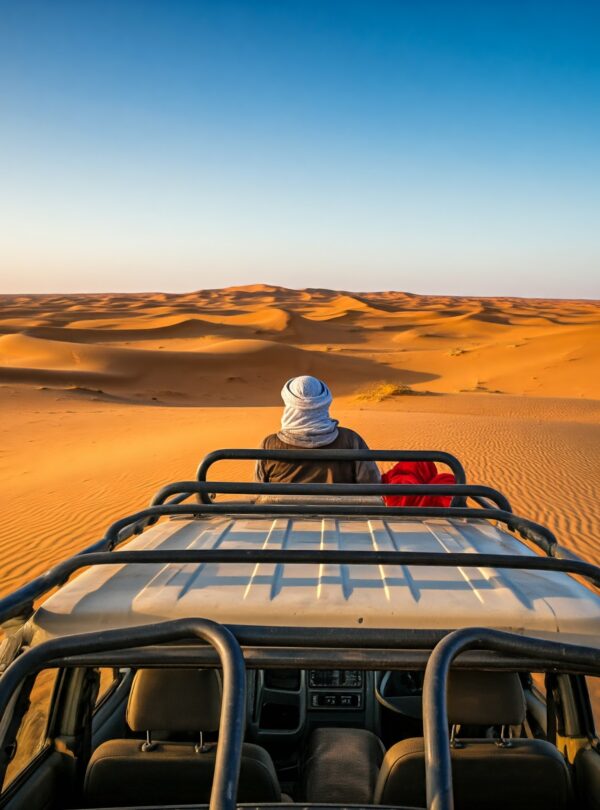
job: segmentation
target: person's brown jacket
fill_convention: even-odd
[[[381,479],[379,471],[375,462],[367,461],[293,461],[258,460],[255,469],[255,481],[260,482],[287,483],[380,483]],[[353,430],[340,427],[335,441],[319,449],[368,449],[366,442]],[[269,450],[304,449],[284,442],[274,433],[262,440],[261,447]]]

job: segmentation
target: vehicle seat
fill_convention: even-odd
[[[452,671],[448,683],[448,719],[452,726],[453,745],[451,749],[454,799],[457,810],[504,810],[511,807],[522,807],[528,810],[563,810],[572,806],[572,789],[569,768],[556,747],[545,741],[510,737],[510,726],[522,726],[525,719],[525,697],[517,673]],[[375,791],[375,803],[389,805],[426,806],[424,738],[412,738],[396,743],[386,753]],[[502,727],[501,737],[465,739],[458,736],[460,724],[481,727]]]
[[[94,751],[88,766],[84,783],[84,801],[86,807],[105,807],[174,804],[206,804],[209,800],[215,764],[216,743],[206,743],[202,734],[218,731],[221,705],[221,678],[216,670],[140,669],[134,677],[126,713],[127,724],[133,732],[146,732],[146,741],[135,739],[119,739],[105,742]],[[264,749],[244,742],[238,790],[238,801],[255,803],[280,802],[282,798],[280,787],[271,757]],[[198,734],[195,742],[158,742],[153,736],[157,729],[171,735]]]

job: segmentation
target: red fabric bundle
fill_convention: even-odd
[[[435,463],[428,461],[403,461],[398,463],[389,471],[382,474],[382,482],[388,484],[456,484],[455,476],[450,473],[438,473]],[[385,495],[383,500],[387,506],[409,506],[446,507],[450,505],[453,496],[445,495]]]

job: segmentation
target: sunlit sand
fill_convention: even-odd
[[[147,504],[154,490],[166,481],[192,478],[201,455],[219,446],[253,447],[279,424],[281,384],[290,376],[308,373],[326,378],[335,396],[333,415],[362,434],[373,448],[438,448],[458,454],[471,481],[493,484],[504,491],[517,511],[548,524],[563,543],[589,559],[600,563],[598,493],[600,489],[600,309],[598,302],[432,297],[395,293],[357,294],[254,286],[185,294],[6,296],[0,299],[0,410],[2,425],[0,472],[3,512],[0,534],[1,591],[6,591],[98,538],[112,520]],[[214,476],[250,478],[251,465],[239,461],[214,469]]]

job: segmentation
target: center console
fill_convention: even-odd
[[[375,699],[373,672],[360,670],[327,669],[294,670],[290,669],[249,670],[248,677],[248,715],[247,720],[250,739],[266,747],[276,746],[276,752],[280,753],[288,746],[292,747],[318,727],[365,728],[377,733],[379,721],[378,705]]]

